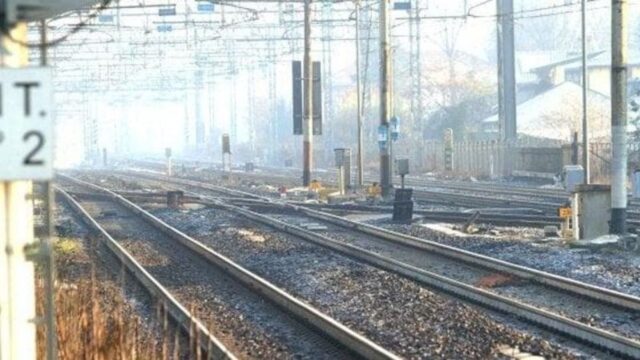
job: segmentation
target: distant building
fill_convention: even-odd
[[[550,63],[534,68],[531,70],[539,78],[539,82],[552,86],[558,85],[566,81],[571,81],[577,84],[582,84],[582,71],[581,56],[577,55],[562,60]],[[589,89],[601,93],[605,95],[610,96],[611,53],[607,51],[601,51],[589,54],[587,65],[588,81]],[[640,78],[640,52],[636,51],[630,51],[628,58],[628,73],[629,79]]]
[[[565,52],[557,51],[518,51],[516,57],[517,102],[520,103],[527,101],[533,97],[546,91],[562,82],[550,81],[546,79],[550,76],[544,71],[538,70],[550,64],[555,64],[565,59],[567,56]]]
[[[518,105],[517,110],[518,132],[520,136],[558,140],[570,141],[573,133],[582,129],[582,89],[580,85],[566,81]],[[591,126],[591,138],[595,141],[600,138],[606,138],[610,133],[610,100],[608,96],[594,91],[588,91],[588,103],[589,119]],[[482,131],[486,134],[492,134],[495,139],[499,131],[498,114],[482,120]]]
[[[533,137],[569,141],[573,132],[582,130],[582,67],[580,54],[563,55],[557,52],[526,52],[516,54],[518,90],[517,125],[519,134]],[[588,109],[591,128],[591,138],[594,142],[598,139],[608,140],[610,134],[610,106],[611,52],[600,51],[589,54],[587,63],[588,77]],[[640,94],[640,51],[630,51],[628,59],[629,94],[631,101]],[[496,114],[481,121],[481,132],[484,138],[497,138],[499,133],[498,115]],[[635,115],[631,112],[640,110],[640,104],[634,107],[634,102],[630,101],[630,119]]]

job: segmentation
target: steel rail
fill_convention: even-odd
[[[70,207],[94,233],[98,235],[107,248],[125,265],[128,270],[141,285],[154,297],[160,300],[163,306],[165,306],[171,318],[188,334],[193,330],[191,326],[195,325],[195,329],[199,332],[199,339],[207,339],[207,342],[201,342],[201,348],[208,354],[210,358],[219,359],[226,359],[233,360],[237,359],[217,338],[210,333],[202,323],[198,320],[182,305],[174,298],[168,290],[164,287],[108,233],[75,199],[64,190],[55,186],[55,190]]]
[[[547,198],[562,202],[570,195],[562,190],[534,188],[522,186],[515,186],[507,184],[493,184],[484,182],[468,183],[457,181],[424,180],[409,176],[406,180],[407,185],[429,188],[438,188],[465,191],[477,191],[479,192],[519,196],[532,196],[540,198]],[[260,168],[270,171],[281,172],[266,174],[256,172],[254,173],[246,173],[259,177],[265,176],[276,178],[289,177],[285,174],[281,173],[287,169],[275,167],[263,166]],[[137,160],[137,162],[143,163],[148,165],[157,166],[161,164],[153,161],[145,160]],[[367,175],[366,180],[370,183],[377,180],[373,177]],[[203,162],[185,161],[197,164],[206,164]],[[215,163],[205,163],[211,165]]]
[[[215,266],[222,269],[245,286],[253,290],[284,310],[332,339],[360,357],[368,359],[400,359],[398,356],[376,344],[325,314],[296,298],[262,278],[222,255],[166,223],[119,194],[91,183],[63,175],[59,175],[67,180],[105,194],[126,208],[142,217],[150,224]]]
[[[355,221],[331,214],[311,209],[305,206],[276,202],[269,202],[273,205],[294,210],[316,219],[325,221],[337,226],[356,230],[391,242],[409,246],[451,258],[505,273],[515,275],[521,278],[534,281],[564,291],[570,291],[580,295],[587,296],[592,299],[612,305],[640,312],[640,298],[608,289],[599,287],[549,273],[515,264],[438,243]],[[208,185],[221,192],[220,187]],[[196,182],[190,181],[191,185],[195,186]],[[237,191],[229,189],[231,193]]]
[[[510,195],[521,196],[525,195],[530,196],[546,198],[562,201],[570,196],[568,192],[561,190],[515,186],[507,184],[492,184],[483,182],[471,183],[431,180],[424,180],[411,177],[406,180],[408,185],[423,187],[438,188],[465,191],[476,191],[490,193],[496,193]]]
[[[555,212],[561,203],[554,203],[538,201],[533,201],[518,199],[511,199],[491,197],[489,196],[439,192],[431,190],[415,189],[413,190],[414,200],[420,200],[429,202],[431,200],[438,200],[453,204],[466,204],[474,206],[512,206],[529,207],[543,210],[549,212]]]
[[[427,190],[423,188],[416,188],[414,191],[415,200],[450,205],[457,205],[477,207],[480,206],[512,206],[514,205],[541,209],[548,213],[554,213],[562,202],[532,201],[531,200],[499,198],[483,195],[465,194]],[[266,178],[273,179],[277,181],[293,179],[285,174],[242,173],[246,175],[258,178]],[[153,165],[153,162],[143,161],[142,163]],[[367,176],[367,181],[372,181]]]
[[[561,218],[546,216],[516,215],[517,217],[510,215],[480,213],[476,223],[490,224],[500,226],[523,226],[537,228],[542,228],[546,226],[557,226],[562,222]],[[320,204],[310,204],[294,202],[289,202],[290,204],[323,211],[329,210],[334,211],[342,211],[390,214],[394,208],[387,206],[336,205]],[[446,223],[463,223],[469,220],[473,213],[464,212],[436,211],[415,209],[414,214],[419,215],[419,219],[448,222]],[[253,208],[272,207],[274,203],[256,199],[236,198],[222,197],[219,199],[238,205],[244,205]]]
[[[543,227],[549,225],[559,225],[562,221],[558,216],[532,215],[518,214],[515,218],[513,214],[504,214],[488,212],[477,210],[480,214],[477,222],[491,223],[497,225],[514,225],[514,224],[538,227]],[[287,202],[293,205],[297,205],[312,208],[336,210],[374,212],[379,212],[388,214],[392,213],[393,207],[389,206],[376,206],[341,204],[336,205],[322,204],[311,204],[292,202]],[[414,214],[421,215],[423,219],[444,220],[459,222],[467,221],[475,212],[436,211],[432,210],[415,209]],[[238,199],[238,202],[247,201]]]
[[[542,216],[519,215],[515,219],[513,215],[487,214],[481,214],[479,222],[485,222],[500,226],[512,226],[516,225],[534,227],[543,227],[549,225],[558,225],[561,221],[558,217]],[[423,218],[444,221],[465,222],[471,214],[464,213],[444,212],[421,210],[417,210],[413,212],[425,217]],[[210,190],[217,191],[238,197],[237,202],[242,198],[255,199],[270,203],[276,200],[275,199],[239,190],[222,187],[206,183],[206,187]],[[136,173],[135,176],[158,181],[158,177],[163,178],[167,181],[171,181],[198,187],[205,185],[201,182],[184,178],[167,178],[162,175],[157,175],[153,176],[142,173]],[[358,209],[382,211],[377,207],[358,206]],[[300,206],[313,207],[328,207],[324,205],[304,204],[299,204]],[[119,171],[115,173],[131,176],[131,172]]]
[[[217,207],[226,210],[329,249],[355,259],[398,274],[431,287],[439,289],[456,296],[517,317],[588,344],[626,357],[635,358],[640,357],[640,343],[632,339],[598,328],[593,327],[580,322],[549,311],[543,310],[507,297],[428,271],[416,267],[353,245],[346,244],[256,212],[220,201],[200,194],[203,199],[207,199]],[[562,278],[535,270],[477,255],[497,263],[496,270],[507,273],[514,273],[517,268],[526,278],[546,284],[554,284],[551,280],[538,279],[545,274],[553,278]],[[637,309],[640,304],[637,298],[627,296],[633,300],[627,306]],[[300,207],[274,203],[272,204],[312,212],[316,211]],[[360,224],[346,220],[350,228],[357,229]],[[322,214],[333,220],[343,219],[333,215]],[[568,284],[579,285],[583,284],[566,278]],[[476,254],[467,253],[468,256],[476,258]],[[365,231],[374,236],[377,232]],[[473,262],[482,265],[477,258]],[[618,306],[624,306],[624,304],[614,304]],[[452,248],[450,250],[458,251],[458,249]]]
[[[569,199],[570,194],[567,193],[567,198],[563,199],[561,190],[531,188],[523,187],[522,194],[519,193],[519,187],[506,185],[510,190],[503,191],[502,187],[494,189],[492,188],[503,185],[495,185],[484,183],[479,183],[478,187],[472,184],[465,188],[465,184],[459,185],[455,185],[458,183],[439,182],[432,180],[425,180],[426,184],[431,185],[435,188],[445,188],[508,195],[518,191],[518,195],[525,195],[529,196],[554,198],[558,203],[541,202],[522,200],[496,199],[492,197],[480,196],[473,194],[468,194],[452,193],[432,191],[432,193],[438,194],[439,198],[430,197],[426,198],[419,195],[421,188],[413,189],[418,196],[417,201],[423,201],[432,204],[450,205],[472,207],[484,207],[489,203],[500,206],[518,204],[536,209],[541,210],[549,214],[555,214],[559,206]],[[292,176],[288,176],[284,174],[244,173],[243,174],[257,178],[266,179],[270,179],[274,181],[294,180]],[[640,213],[629,211],[627,222],[629,226],[640,227]],[[135,160],[136,163],[143,164],[152,168],[162,166],[159,162],[148,160]],[[629,209],[637,209],[640,205],[640,200],[629,198]],[[406,183],[416,186],[422,186],[417,179],[408,179]],[[283,171],[283,168],[269,167],[263,168],[278,171]],[[367,182],[371,182],[372,178],[366,178]],[[541,193],[548,194],[541,196],[535,193]],[[557,198],[555,192],[559,193]],[[214,163],[206,163],[210,165]]]
[[[316,219],[328,222],[334,225],[362,232],[390,242],[413,247],[417,249],[425,251],[489,269],[495,271],[509,274],[563,291],[578,294],[603,303],[635,311],[640,311],[640,298],[627,294],[585,283],[575,280],[519,265],[432,241],[392,231],[368,224],[346,219],[342,217],[308,208],[303,206],[274,201],[258,195],[253,196],[267,201],[276,206],[297,211]],[[236,195],[245,192],[191,180],[162,177],[156,177],[152,180],[169,182]],[[197,193],[204,200],[211,200],[220,203],[216,198]]]
[[[496,271],[513,275],[567,292],[571,292],[611,305],[636,311],[640,311],[640,298],[627,294],[581,282],[542,271],[515,264],[450,246],[366,224],[350,220],[330,214],[306,208],[297,207],[300,211],[312,217],[326,221],[332,224],[366,233],[391,242],[410,246],[422,250],[434,253]],[[296,207],[289,205],[284,205],[290,207]]]
[[[408,278],[491,308],[519,317],[562,334],[630,358],[640,358],[640,343],[632,339],[598,328],[593,327],[580,322],[455,280],[421,269],[350,244],[346,244],[256,212],[220,201],[213,197],[197,194],[204,200],[209,200],[214,205],[276,229],[386,270],[408,277]],[[300,211],[336,225],[356,230],[385,239],[497,271],[510,274],[567,292],[571,292],[605,303],[634,311],[640,310],[640,299],[632,296],[536,270],[455,248],[345,219],[340,217],[293,205],[273,202],[273,205]],[[224,192],[225,188],[190,180],[163,179],[169,182],[182,182],[187,185]],[[229,194],[238,195],[238,190],[227,189]]]

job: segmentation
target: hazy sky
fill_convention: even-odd
[[[145,4],[176,4],[176,16],[158,17],[158,8],[110,10],[102,15],[113,15],[112,21],[104,17],[91,20],[90,25],[50,53],[57,78],[59,118],[58,134],[63,140],[78,144],[86,143],[91,124],[97,124],[99,136],[91,142],[116,150],[116,138],[125,135],[134,140],[128,148],[158,152],[168,146],[178,149],[184,147],[184,117],[194,118],[198,112],[203,116],[208,132],[211,121],[220,132],[230,132],[231,106],[235,97],[238,134],[237,142],[246,141],[250,135],[247,97],[255,95],[257,105],[265,103],[269,94],[269,76],[275,55],[276,96],[290,103],[290,60],[302,59],[302,4],[246,3],[216,7],[214,13],[198,13],[195,0],[145,0]],[[456,40],[456,49],[491,62],[495,54],[495,2],[480,0],[422,0],[422,50],[425,55],[440,50],[446,41]],[[579,1],[563,0],[515,0],[517,48],[543,47],[561,52],[577,48],[579,41]],[[314,22],[313,58],[323,61],[323,43],[316,38],[326,36],[331,27],[331,37],[338,40],[331,42],[331,64],[336,88],[353,86],[352,80],[355,73],[354,22],[349,20],[353,10],[352,2],[344,2],[329,8],[315,3],[314,19],[329,18],[339,20],[328,27]],[[608,46],[608,0],[590,0],[589,29],[594,48]],[[398,53],[409,51],[407,11],[392,11],[392,45],[399,48]],[[63,34],[79,19],[75,16],[50,23],[50,38]],[[193,90],[183,90],[193,87],[195,71],[204,71],[199,108]],[[75,161],[83,155],[74,147],[64,147],[60,159]],[[373,9],[374,26],[371,30],[372,44],[377,44],[376,18],[378,2],[364,2]],[[639,3],[631,2],[631,22],[637,29]],[[138,4],[138,0],[122,0],[121,5]],[[254,121],[264,121],[265,114],[254,115]],[[189,130],[194,141],[195,124],[191,124]],[[84,106],[79,96],[87,89]],[[471,17],[461,18],[472,6]],[[172,28],[169,32],[159,31],[162,26]],[[163,87],[164,91],[142,91]],[[122,126],[123,119],[128,119],[130,125]],[[377,52],[371,52],[372,59],[377,58]],[[31,37],[38,38],[35,30]],[[369,33],[363,28],[363,36]]]

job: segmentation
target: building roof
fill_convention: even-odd
[[[587,63],[587,67],[609,67],[611,64],[611,51],[602,51],[596,56],[590,57]],[[640,65],[640,51],[629,49],[627,56],[627,65]],[[581,69],[582,66],[580,58],[574,62],[567,64],[566,69]]]
[[[570,140],[573,132],[581,129],[582,107],[582,87],[572,82],[565,82],[528,100],[517,106],[517,121],[518,133],[535,137],[562,140]],[[610,132],[610,98],[591,89],[588,93],[588,108],[591,131],[593,138],[608,136]],[[481,121],[485,126],[498,125],[498,115],[496,114]]]
[[[554,68],[562,66],[581,66],[582,55],[578,54],[572,54],[570,55],[566,55],[563,57],[536,67],[529,69],[533,73],[543,73],[548,71]],[[598,51],[587,54],[588,63],[590,64],[597,59],[601,58],[607,51]]]
[[[518,51],[515,58],[518,83],[535,83],[539,82],[539,77],[534,70],[540,67],[560,60],[566,58],[566,53],[558,51]]]

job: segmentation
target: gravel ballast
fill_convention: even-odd
[[[156,215],[222,253],[308,302],[387,348],[405,357],[418,359],[423,358],[470,358],[481,359],[497,356],[497,348],[501,345],[507,345],[552,358],[571,358],[576,356],[551,343],[498,322],[486,315],[457,301],[437,295],[413,282],[381,270],[358,263],[316,246],[305,243],[261,226],[256,226],[223,210],[207,209],[178,212],[161,208],[154,211]]]

